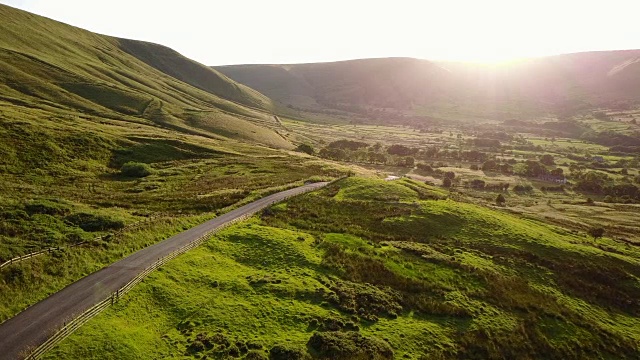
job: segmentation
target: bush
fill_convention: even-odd
[[[269,360],[299,360],[308,359],[309,357],[305,351],[300,349],[292,348],[287,347],[282,345],[276,345],[271,348],[269,355]]]
[[[479,169],[478,165],[474,164],[473,163],[470,167],[470,169],[475,171],[479,170]]]
[[[485,181],[478,179],[474,179],[476,180],[472,180],[469,184],[470,187],[474,189],[484,189],[485,185]]]
[[[433,172],[433,168],[429,165],[424,163],[418,163],[417,166],[418,169],[425,172],[429,173]]]
[[[88,232],[99,231],[104,231],[112,229],[120,229],[124,227],[124,222],[120,220],[116,220],[102,216],[85,213],[78,213],[66,217],[66,221],[81,228],[83,230]]]
[[[127,162],[121,167],[120,172],[123,176],[130,177],[140,178],[148,176],[153,173],[153,169],[147,164],[135,162]]]
[[[597,227],[599,228],[592,228],[588,230],[588,234],[594,238],[601,238],[604,234],[605,230],[603,228]]]
[[[371,337],[366,337],[355,331],[348,331],[346,332],[317,332],[312,335],[307,345],[322,359],[348,360],[349,359],[393,359],[394,355],[393,351],[389,344],[384,341]]]
[[[512,189],[516,192],[522,193],[525,192],[531,192],[533,189],[534,188],[530,185],[517,185]]]
[[[448,188],[452,186],[452,180],[450,178],[446,177],[445,177],[442,182],[442,186],[446,188]]]
[[[312,155],[316,152],[315,151],[311,145],[307,144],[299,144],[295,150],[296,151]]]
[[[504,205],[506,201],[505,197],[501,194],[498,194],[495,201],[497,205],[502,206]]]
[[[70,212],[68,207],[52,201],[41,200],[39,201],[35,201],[26,205],[25,206],[25,211],[31,215],[35,214],[58,215],[66,215]]]

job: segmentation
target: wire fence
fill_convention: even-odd
[[[120,235],[126,231],[130,231],[131,230],[152,222],[163,217],[161,216],[154,216],[129,225],[121,229],[114,233],[96,237],[92,239],[64,246],[51,247],[47,248],[23,255],[12,258],[0,264],[0,269],[13,264],[45,254],[49,254],[53,252],[84,245],[107,238]]]

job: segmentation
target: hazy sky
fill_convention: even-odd
[[[76,0],[0,0],[0,2],[99,33],[159,43],[170,47],[191,58],[208,65],[251,63],[298,63],[374,57],[407,56],[421,58],[488,62],[579,51],[640,48],[640,0],[516,0],[506,1],[490,0],[388,1],[326,0],[252,0],[208,1],[186,0],[177,1],[119,0],[86,1]]]

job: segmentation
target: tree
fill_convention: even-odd
[[[398,163],[399,166],[409,167],[413,167],[415,162],[415,160],[413,157],[409,156],[406,156],[401,159],[400,160]]]
[[[444,175],[445,178],[448,178],[452,180],[455,179],[455,175],[456,176],[454,172],[452,171],[447,171],[449,172],[445,172]]]
[[[485,181],[478,179],[473,179],[469,184],[470,187],[476,189],[484,189],[485,185]]]
[[[301,144],[294,150],[296,151],[312,155],[316,152],[315,151],[311,145],[307,144]]]
[[[501,194],[498,194],[495,201],[498,206],[504,206],[504,205],[506,201],[505,197]]]
[[[604,236],[605,231],[603,228],[599,227],[595,227],[588,230],[588,234],[594,238],[600,238]]]
[[[492,160],[487,160],[489,161],[484,162],[482,166],[482,170],[485,171],[490,171],[495,170],[495,169],[497,165],[496,161]]]
[[[540,162],[545,165],[550,166],[550,165],[554,165],[554,158],[552,155],[548,154],[545,154],[540,157]]]
[[[442,182],[442,186],[446,188],[448,188],[452,186],[452,180],[450,178],[446,177],[445,177]]]

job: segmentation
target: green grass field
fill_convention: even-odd
[[[48,358],[212,358],[245,357],[249,359],[314,358],[348,359],[359,358],[463,358],[467,359],[506,358],[633,358],[638,352],[640,333],[640,253],[636,247],[621,245],[607,238],[596,240],[555,227],[475,205],[447,200],[441,190],[408,180],[394,182],[349,178],[325,189],[289,200],[243,223],[224,230],[202,246],[174,260],[152,275],[113,307],[102,313],[48,354]]]

